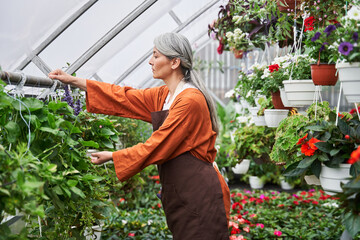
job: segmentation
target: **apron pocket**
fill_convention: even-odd
[[[174,185],[175,184],[163,184],[162,193],[161,195],[162,199],[161,199],[163,204],[166,215],[176,213],[176,214],[181,212],[182,214],[186,215],[199,216],[199,214],[196,207],[196,203],[192,201],[191,201],[196,193],[187,192],[185,193],[179,193]]]

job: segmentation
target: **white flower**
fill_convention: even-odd
[[[234,30],[234,34],[239,35],[242,33],[241,29],[237,28]]]
[[[271,74],[268,68],[267,67],[264,71],[264,74],[260,77],[263,79],[267,77],[271,76]]]
[[[225,98],[231,98],[235,93],[234,89],[233,89],[229,90],[229,91],[225,93]]]
[[[152,220],[148,220],[148,225],[150,225],[154,222]]]
[[[332,203],[328,202],[326,203],[324,203],[323,206],[328,207],[329,207],[332,208],[330,207],[338,208],[339,206],[337,203],[333,202]]]
[[[127,224],[127,221],[125,220],[121,220],[123,225]]]
[[[240,18],[240,16],[234,16],[232,20],[234,21],[238,21]]]
[[[357,6],[353,6],[348,12],[347,16],[351,19],[353,19],[357,21],[360,21],[360,10]]]
[[[234,35],[232,32],[227,32],[226,34],[226,38],[227,38],[231,39]]]
[[[244,123],[248,122],[248,117],[244,116],[240,116],[236,118],[239,123]]]

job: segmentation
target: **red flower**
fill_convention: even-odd
[[[312,27],[308,27],[304,29],[304,32],[309,31],[313,31],[315,29]]]
[[[161,204],[159,203],[157,204],[158,208],[161,208]]]
[[[349,135],[345,135],[345,139],[348,139],[346,140],[350,139],[350,136]]]
[[[358,148],[351,153],[350,158],[348,161],[349,164],[354,164],[356,162],[360,161],[360,145]]]
[[[294,201],[292,202],[296,205],[299,205],[299,202],[298,201]]]
[[[312,204],[318,205],[318,201],[314,201],[316,200],[312,201]]]
[[[314,155],[315,150],[311,148],[309,144],[308,143],[307,141],[306,143],[304,143],[301,147],[301,151],[304,155],[305,153],[305,156],[310,156]]]
[[[315,138],[311,138],[308,143],[309,143],[309,145],[312,149],[317,150],[318,149],[315,145],[315,143],[320,142],[324,142],[322,141],[321,141]]]
[[[352,108],[354,109],[351,109],[349,113],[352,114],[357,113],[356,108]],[[360,107],[359,105],[358,110],[360,113]]]
[[[135,235],[135,233],[129,233],[128,236],[130,237],[134,237]]]
[[[313,27],[314,26],[314,22],[315,18],[312,16],[309,17],[304,20],[304,23],[305,27]]]
[[[240,229],[233,227],[231,231],[231,234],[236,234],[240,233]]]
[[[299,145],[304,144],[306,137],[307,139],[308,134],[306,134],[306,135],[298,140],[297,145]]]
[[[343,114],[339,113],[338,112],[338,115],[341,119],[345,116]]]
[[[270,65],[269,68],[270,72],[272,73],[274,70],[277,71],[279,70],[279,65],[277,64],[272,64],[274,65]]]
[[[223,53],[224,45],[221,43],[220,43],[217,49],[218,54],[222,55],[221,54]]]

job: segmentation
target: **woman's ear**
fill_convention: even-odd
[[[181,65],[181,60],[178,58],[173,58],[171,61],[171,68],[175,70],[176,69]]]

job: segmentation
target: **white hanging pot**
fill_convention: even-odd
[[[294,185],[291,184],[285,181],[285,179],[281,179],[280,181],[280,185],[283,190],[290,190],[294,188]]]
[[[280,88],[280,95],[282,102],[285,108],[286,107],[294,107],[292,106],[291,106],[287,98],[287,96],[285,92],[284,88]]]
[[[259,112],[260,107],[250,107],[249,110],[252,116],[257,116],[258,110]]]
[[[288,114],[289,110],[283,109],[267,109],[264,111],[265,121],[268,127],[278,127],[278,126],[281,121],[282,120],[288,116]]]
[[[341,181],[342,183],[346,183],[349,181],[348,178],[351,178],[350,171],[351,164],[340,164],[339,168],[330,168],[322,164],[320,176],[320,181],[321,185],[325,192],[326,193],[330,195],[334,195],[337,192],[341,192],[342,190],[340,185]]]
[[[256,176],[249,176],[249,183],[251,188],[254,189],[262,189],[264,187],[265,181],[260,178]]]
[[[298,107],[311,105],[313,103],[315,94],[315,86],[312,80],[310,79],[308,80],[289,80],[283,81],[285,94],[288,102],[290,106]]]
[[[356,103],[360,102],[360,62],[357,62],[353,63],[337,63],[336,67],[338,71],[338,76],[341,83],[342,83],[343,93],[349,103]]]
[[[265,126],[267,125],[265,120],[265,116],[253,116],[253,120],[255,125],[258,126]]]
[[[241,163],[236,164],[235,167],[232,167],[232,171],[236,174],[246,174],[248,171],[250,164],[250,160],[246,159],[243,159],[241,162]]]

